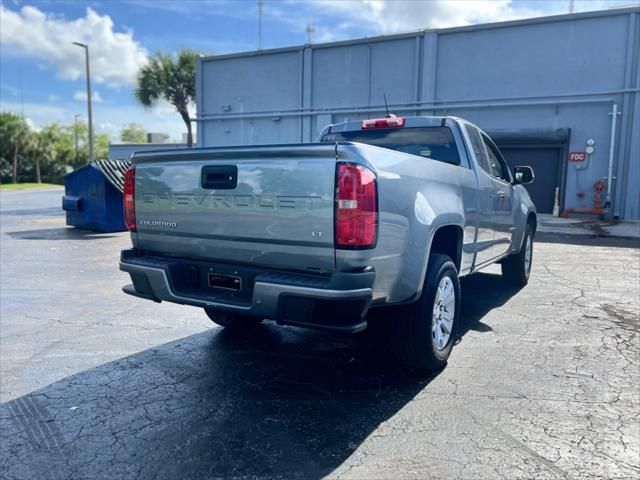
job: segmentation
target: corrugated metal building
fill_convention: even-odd
[[[427,31],[341,42],[200,58],[197,67],[197,117],[199,146],[243,144],[306,142],[315,140],[322,128],[330,123],[381,116],[384,111],[383,96],[386,92],[391,110],[399,115],[452,115],[467,118],[492,134],[510,164],[531,164],[536,172],[536,180],[530,190],[540,212],[552,212],[555,186],[560,187],[560,208],[592,207],[594,198],[593,183],[602,178],[606,183],[611,159],[612,214],[627,219],[640,219],[640,8],[629,8]],[[591,145],[594,151],[579,162],[569,162],[570,152],[586,152]]]

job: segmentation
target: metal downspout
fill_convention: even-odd
[[[610,142],[609,157],[607,179],[607,187],[605,207],[607,209],[611,207],[612,194],[613,170],[616,135],[617,117],[622,113],[618,111],[617,103],[614,102],[612,111],[608,114],[612,116],[611,125],[611,133]]]

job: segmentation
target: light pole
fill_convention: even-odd
[[[258,6],[258,45],[257,49],[259,50],[262,49],[262,31],[263,9],[263,0],[257,0]]]
[[[93,162],[94,158],[93,151],[93,135],[92,112],[92,99],[91,94],[90,73],[89,50],[88,45],[77,42],[71,42],[75,45],[81,47],[85,49],[86,71],[87,94],[88,116],[88,132],[89,154],[89,163]]]
[[[311,24],[307,24],[305,31],[307,35],[307,44],[309,44],[309,46],[312,42],[312,34],[316,31],[315,26],[316,25],[309,23]]]
[[[78,117],[80,117],[80,115],[75,113],[74,118],[74,127],[75,147],[75,155],[76,165],[78,162]]]

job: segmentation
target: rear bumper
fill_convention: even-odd
[[[133,284],[122,287],[125,293],[156,302],[164,301],[276,320],[280,323],[348,332],[360,331],[366,327],[366,322],[363,318],[370,306],[375,272],[371,271],[354,273],[335,273],[329,277],[278,272],[154,256],[139,256],[135,250],[126,250],[121,253],[120,269],[130,274]],[[245,295],[235,295],[196,285],[187,278],[192,272],[195,279],[200,278],[200,271],[208,271],[212,269],[232,269],[248,280]]]

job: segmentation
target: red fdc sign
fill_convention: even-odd
[[[586,160],[587,154],[586,152],[570,152],[569,155],[569,162],[583,162]]]

